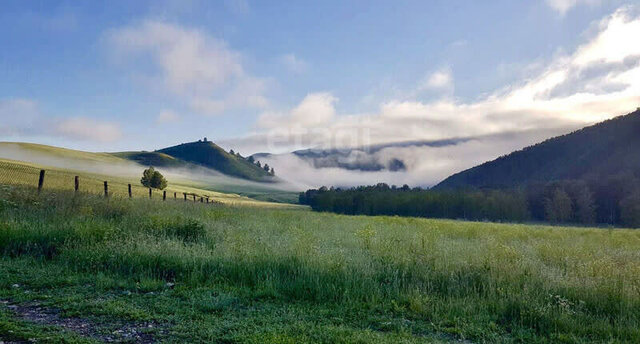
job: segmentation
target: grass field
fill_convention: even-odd
[[[595,343],[640,342],[640,231],[497,224],[406,218],[341,216],[304,210],[167,202],[137,198],[132,200],[48,190],[38,196],[33,187],[1,186],[0,197],[0,301],[0,338],[5,341],[88,342],[99,340],[126,340],[132,331],[148,341],[246,343],[393,343],[458,342]]]
[[[45,186],[50,188],[65,189],[73,188],[73,175],[82,176],[81,189],[98,193],[102,192],[102,184],[105,179],[114,184],[114,195],[126,194],[128,182],[137,188],[133,191],[141,195],[145,194],[149,191],[141,187],[139,180],[146,165],[140,165],[128,160],[126,156],[130,153],[93,153],[37,144],[25,143],[0,142],[0,182],[13,182],[28,185],[36,185],[40,167],[54,172],[47,174]],[[216,195],[216,199],[247,203],[248,199],[277,203],[297,203],[298,191],[291,191],[291,186],[274,183],[262,183],[246,181],[221,175],[213,175],[217,172],[195,165],[182,162],[178,164],[163,163],[170,166],[158,168],[169,180],[169,192],[172,197],[174,192],[185,192],[200,195]],[[163,157],[162,153],[148,153]],[[237,195],[246,196],[237,199]],[[261,205],[266,203],[255,203]]]
[[[46,170],[44,189],[61,191],[74,189],[74,176],[80,176],[80,192],[96,195],[104,194],[104,181],[108,181],[110,197],[128,198],[128,184],[132,184],[132,196],[137,197],[148,197],[148,189],[142,186],[137,178],[131,177],[118,177],[101,174],[48,167],[35,164],[4,159],[0,159],[0,183],[16,185],[33,186],[37,185],[41,168]],[[264,207],[278,207],[293,208],[299,206],[257,200],[231,193],[223,193],[199,188],[192,182],[184,181],[185,184],[180,184],[180,179],[176,183],[172,183],[166,190],[168,200],[173,201],[175,192],[178,200],[184,200],[183,193],[187,193],[189,201],[193,202],[192,196],[196,194],[196,198],[199,202],[200,197],[208,197],[212,200],[220,203]],[[152,197],[162,198],[162,191],[153,190]]]

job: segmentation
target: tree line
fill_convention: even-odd
[[[275,172],[274,168],[265,163],[263,167],[260,161],[256,161],[253,156],[249,156],[246,160],[250,163],[253,164],[262,169],[267,173],[271,175],[275,176]],[[229,154],[237,156],[239,158],[246,159],[238,152],[234,152],[233,148],[229,152]]]
[[[314,211],[323,211],[354,215],[390,215],[473,220],[477,221],[516,222],[543,221],[558,224],[607,224],[640,227],[640,178],[630,173],[626,173],[607,178],[588,180],[568,180],[545,183],[531,183],[523,187],[507,189],[459,189],[439,190],[392,186],[382,183],[372,186],[362,186],[351,188],[331,188],[323,187],[300,193],[299,202],[310,206]]]

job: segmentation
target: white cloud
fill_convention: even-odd
[[[164,110],[159,113],[159,114],[156,120],[157,123],[160,124],[171,123],[176,122],[180,120],[180,117],[174,112],[170,110]]]
[[[633,44],[640,36],[640,20],[637,13],[634,13],[634,9],[630,7],[625,7],[618,10],[606,20],[600,22],[600,33],[591,42],[579,48],[573,58],[573,63],[581,66],[585,66],[592,63],[603,62],[620,62],[629,57],[640,56],[640,44]]]
[[[299,74],[307,71],[308,67],[308,63],[295,55],[295,54],[290,53],[281,56],[279,60],[281,64],[282,64],[290,71],[294,73]]]
[[[268,112],[264,113],[258,118],[258,127],[276,130],[286,128],[307,128],[321,126],[329,123],[334,119],[335,113],[334,104],[339,100],[329,93],[310,93],[299,104],[287,113],[280,113]]]
[[[62,136],[79,140],[96,141],[105,143],[114,142],[122,137],[122,133],[119,126],[113,123],[101,121],[84,117],[77,117],[61,120],[54,128],[54,133],[60,134]]]
[[[184,100],[193,110],[206,115],[217,114],[229,108],[262,107],[267,103],[263,94],[265,90],[264,80],[248,75],[243,67],[241,55],[227,46],[226,42],[210,36],[199,30],[158,21],[149,20],[140,23],[113,30],[107,34],[107,39],[116,57],[121,60],[131,58],[146,62],[150,60],[158,74],[148,76],[158,78],[167,90]]]
[[[551,7],[553,10],[557,11],[560,15],[564,15],[571,9],[579,5],[585,5],[594,6],[600,4],[603,0],[546,0],[547,5]]]
[[[233,142],[245,151],[281,151],[293,148],[314,147],[325,148],[348,147],[391,142],[419,140],[444,140],[453,138],[494,136],[506,133],[523,133],[530,132],[554,134],[578,128],[635,110],[640,104],[640,46],[628,43],[640,36],[640,17],[631,7],[623,7],[600,22],[599,31],[572,53],[555,57],[546,67],[536,68],[539,74],[498,90],[481,99],[471,102],[461,102],[449,96],[437,101],[393,100],[381,103],[378,110],[367,114],[336,114],[334,106],[335,98],[328,94],[313,97],[309,95],[296,107],[281,114],[265,114],[258,120],[258,127],[264,129],[252,136]],[[424,148],[407,151],[418,160],[428,162],[425,168],[415,163],[404,177],[408,180],[434,181],[432,176],[444,176],[532,143],[532,136],[522,136],[515,134],[501,141],[494,141],[496,148],[484,141],[483,151],[478,151],[473,144]],[[447,77],[437,76],[433,85],[444,85]],[[322,169],[322,176],[339,174]],[[374,180],[377,173],[365,174]],[[274,161],[273,167],[283,172]],[[536,139],[545,137],[539,134]]]
[[[450,68],[443,68],[433,73],[427,78],[425,79],[421,88],[423,89],[442,90],[450,90],[453,88],[454,84],[452,73]]]

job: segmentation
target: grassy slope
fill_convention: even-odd
[[[130,160],[145,166],[164,167],[184,167],[188,165],[187,163],[181,160],[166,154],[157,152],[141,152],[133,151],[131,152],[124,152],[110,153],[113,155],[125,159]]]
[[[109,153],[97,153],[81,151],[39,144],[18,142],[0,142],[0,149],[7,150],[5,149],[17,148],[29,153],[38,154],[44,156],[48,156],[52,158],[76,160],[89,162],[110,163],[121,163],[122,159]]]
[[[142,198],[131,201],[107,201],[102,198],[59,193],[45,193],[39,196],[32,190],[0,186],[0,298],[22,303],[35,300],[47,307],[63,309],[63,316],[81,316],[106,326],[117,321],[153,321],[168,327],[172,342],[333,343],[416,343],[470,339],[477,342],[577,343],[592,342],[640,342],[640,231],[476,223],[409,218],[344,216],[295,210],[189,205],[179,202],[159,202]],[[0,308],[0,333],[12,340],[61,335],[48,328],[25,324]],[[173,289],[165,282],[177,283]]]
[[[0,180],[10,181],[14,177],[2,169],[20,169],[12,164],[31,166],[32,170],[21,170],[28,174],[16,178],[21,184],[32,185],[37,182],[37,169],[45,167],[49,170],[56,171],[53,175],[63,174],[54,180],[47,178],[47,184],[65,188],[71,188],[73,184],[73,176],[80,174],[83,178],[88,177],[89,184],[81,183],[81,189],[85,184],[90,191],[101,192],[103,180],[113,181],[114,185],[113,190],[120,194],[126,191],[126,184],[130,183],[135,186],[133,190],[141,195],[148,191],[139,185],[139,178],[135,177],[119,178],[107,177],[105,173],[97,173],[82,172],[72,167],[76,164],[80,165],[99,164],[105,166],[118,166],[129,163],[129,158],[134,161],[141,152],[103,153],[94,153],[37,144],[25,143],[0,142],[0,152],[17,149],[12,159],[3,159],[0,154],[0,160],[5,165],[0,165]],[[251,185],[228,183],[219,183],[213,184],[209,182],[190,179],[171,179],[168,191],[184,192],[195,193],[199,195],[211,195],[220,198],[228,198],[229,200],[247,202],[249,197],[258,201],[285,203],[297,203],[297,193],[279,190],[273,183],[266,183]],[[178,167],[193,166],[192,164],[169,156],[163,153],[151,152],[154,160],[164,160],[164,167]],[[26,162],[18,162],[24,154],[30,155],[34,160],[46,162],[52,160],[50,164],[43,165]],[[66,169],[50,167],[61,164],[70,167]],[[246,196],[238,199],[238,195]]]
[[[103,182],[108,180],[110,196],[121,198],[127,197],[127,184],[132,184],[132,192],[134,197],[148,197],[148,189],[139,184],[139,180],[132,178],[108,176],[107,175],[47,167],[40,165],[4,159],[0,159],[0,183],[17,185],[32,186],[37,185],[40,169],[46,169],[44,189],[49,190],[73,190],[74,184],[74,176],[80,176],[80,191],[96,195],[103,195]],[[192,201],[192,195],[208,197],[215,201],[227,204],[238,204],[262,207],[298,207],[293,205],[265,202],[230,193],[221,193],[191,186],[172,183],[166,190],[168,199],[173,199],[175,191],[179,200],[183,200],[183,192],[189,195],[188,199]],[[162,192],[154,189],[153,197],[162,198]]]
[[[192,142],[159,150],[158,152],[166,154],[185,161],[202,165],[216,170],[228,175],[255,181],[269,181],[271,178],[267,172],[243,158],[230,154],[212,142]]]

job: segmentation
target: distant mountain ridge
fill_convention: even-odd
[[[315,168],[338,168],[347,170],[369,172],[385,171],[398,172],[407,170],[407,162],[401,157],[396,157],[380,154],[381,151],[392,148],[421,147],[425,146],[432,147],[437,147],[452,146],[472,140],[474,138],[453,138],[449,139],[426,141],[404,141],[354,147],[325,149],[319,148],[313,148],[298,150],[285,154],[291,154],[307,162]],[[256,159],[270,158],[276,155],[268,153],[257,153],[252,155]]]
[[[640,107],[634,112],[608,120],[571,133],[546,140],[538,144],[531,146],[450,176],[433,188],[439,189],[475,187],[480,188],[495,188],[521,186],[534,182],[547,182],[559,180],[599,178],[604,178],[622,173],[631,173],[640,177]]]
[[[238,155],[231,154],[212,142],[201,140],[182,144],[157,150],[153,152],[128,152],[112,153],[115,155],[145,165],[159,167],[191,167],[195,165],[203,166],[217,171],[229,176],[255,181],[266,182],[275,181],[274,177],[262,168],[250,162],[245,158]]]

